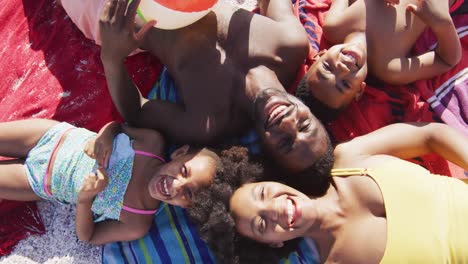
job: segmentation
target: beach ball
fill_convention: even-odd
[[[157,22],[155,27],[168,30],[175,29],[187,26],[197,21],[207,14],[211,10],[218,0],[141,0],[140,4],[137,11],[138,16],[145,21],[156,20]]]

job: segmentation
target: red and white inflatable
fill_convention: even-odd
[[[175,29],[187,26],[195,22],[203,17],[211,10],[218,0],[141,0],[137,13],[145,21],[154,20],[158,21],[155,27],[163,29]]]

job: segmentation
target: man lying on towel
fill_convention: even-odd
[[[291,172],[300,172],[320,161],[324,153],[330,153],[331,145],[324,127],[301,101],[287,93],[284,88],[294,81],[297,71],[308,53],[308,40],[304,29],[294,14],[290,0],[261,0],[260,4],[262,16],[221,2],[206,16],[190,26],[177,30],[162,30],[153,27],[154,20],[143,25],[138,33],[134,33],[135,14],[139,1],[133,1],[125,14],[124,10],[129,1],[102,1],[97,8],[84,10],[85,18],[96,9],[102,10],[99,21],[102,46],[101,55],[111,96],[119,111],[125,120],[136,126],[159,129],[174,143],[215,144],[230,136],[237,136],[255,125],[265,147],[280,164],[286,165]],[[149,51],[161,60],[175,80],[183,104],[175,104],[157,100],[148,100],[142,97],[128,75],[123,63],[126,57],[139,47]],[[73,5],[73,12],[67,9],[67,0],[62,0],[62,4],[69,14],[79,13]],[[79,27],[86,28],[93,25],[80,22]],[[87,0],[79,6],[86,8]]]

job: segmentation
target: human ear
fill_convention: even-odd
[[[315,55],[314,55],[312,59],[314,62],[318,60],[321,56],[327,52],[327,49],[323,49],[321,50]]]
[[[282,242],[272,242],[274,243],[269,243],[269,246],[273,248],[280,248],[284,246],[284,243]]]
[[[364,92],[366,85],[365,81],[364,83],[363,81],[360,85],[360,88],[355,97],[356,102],[357,101],[360,100],[360,99],[362,96]]]
[[[187,154],[190,147],[188,146],[190,145],[182,145],[184,146],[180,147],[174,151],[171,155],[171,159],[175,159]]]

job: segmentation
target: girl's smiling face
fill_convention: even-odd
[[[209,150],[204,149],[195,153],[189,153],[189,146],[183,146],[175,151],[171,156],[172,160],[161,167],[155,174],[149,183],[148,188],[150,194],[153,198],[169,204],[184,207],[188,207],[191,203],[194,196],[199,189],[211,184],[215,175],[217,162],[214,158],[215,153],[209,153]]]

